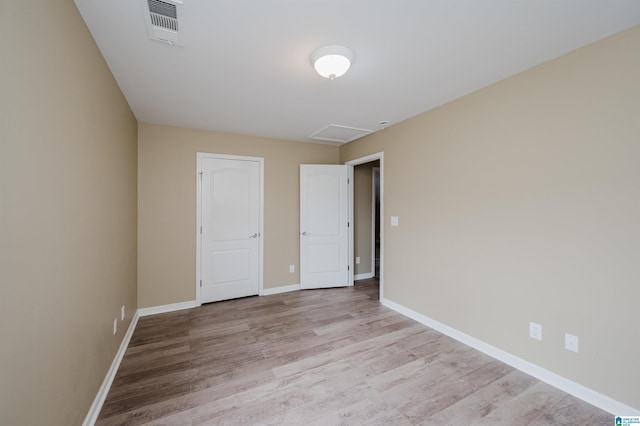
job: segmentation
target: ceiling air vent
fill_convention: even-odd
[[[147,19],[147,25],[149,36],[151,39],[173,44],[180,44],[179,29],[179,23],[178,19],[182,2],[178,0],[142,0],[145,8],[145,12],[148,12]]]
[[[177,9],[176,5],[162,1],[156,0],[148,0],[148,4],[152,25],[177,32],[178,30]]]

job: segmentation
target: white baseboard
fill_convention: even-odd
[[[112,363],[103,381],[93,402],[83,423],[83,426],[93,426],[97,420],[102,407],[107,396],[121,362],[137,324],[139,316],[139,312],[137,310],[134,315]]]
[[[523,372],[528,374],[559,389],[603,410],[615,415],[640,416],[640,410],[629,406],[559,375],[502,350],[478,339],[387,299],[382,298],[381,303],[391,309],[423,324],[462,343],[474,348]]]
[[[354,275],[354,281],[362,280],[366,279],[370,279],[374,277],[374,273],[373,272],[369,272],[369,273],[358,274]]]
[[[283,293],[289,292],[296,291],[301,289],[300,284],[295,284],[291,285],[283,286],[273,288],[263,289],[260,295],[263,296],[273,295]]]
[[[170,304],[151,307],[143,308],[138,309],[138,313],[140,317],[151,315],[176,311],[180,310],[189,309],[200,306],[194,299],[193,301],[189,301]]]

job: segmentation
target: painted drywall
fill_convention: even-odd
[[[640,330],[637,312],[640,294],[640,110],[640,27],[636,27],[541,65],[438,108],[341,147],[341,162],[384,150],[385,161],[385,254],[384,277],[386,298],[633,407],[640,408],[640,369]],[[579,336],[579,354],[563,349],[564,332]],[[540,323],[544,329],[542,342],[528,338],[529,321]],[[399,216],[400,227],[389,227],[389,216]]]
[[[360,264],[356,264],[354,258],[355,274],[370,274],[372,271],[372,246],[373,242],[372,223],[372,199],[373,195],[372,180],[372,168],[379,165],[379,161],[354,166],[354,257],[360,257]]]
[[[0,8],[0,80],[2,87],[0,101],[0,339],[0,425],[77,425],[82,423],[113,359],[136,309],[137,123],[73,2],[66,0],[3,2]],[[126,320],[119,320],[120,306],[126,305]],[[111,331],[116,317],[119,329],[115,337]]]
[[[139,156],[138,299],[141,308],[195,300],[196,250],[196,152],[260,157],[264,158],[264,254],[264,289],[299,283],[299,164],[337,164],[340,150],[333,146],[309,144],[208,131],[139,123]],[[295,265],[295,273],[289,273],[290,264]]]

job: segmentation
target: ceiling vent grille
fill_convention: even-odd
[[[176,5],[162,1],[156,0],[148,0],[148,4],[150,15],[152,25],[174,31],[178,31],[177,9]]]
[[[171,44],[180,44],[178,17],[180,13],[180,8],[183,3],[179,0],[142,0],[148,14],[146,19],[149,38]]]

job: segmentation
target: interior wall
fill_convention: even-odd
[[[355,266],[354,270],[356,275],[372,273],[372,248],[373,240],[372,226],[373,222],[372,213],[373,194],[372,183],[372,171],[373,167],[379,165],[379,162],[369,162],[354,167],[354,257],[360,257],[360,264],[356,264],[355,259],[353,263]]]
[[[337,164],[339,155],[338,147],[268,139],[250,136],[139,123],[139,191],[138,300],[141,308],[195,300],[196,256],[196,152],[260,157],[264,158],[264,260],[264,289],[299,283],[299,164]],[[289,273],[289,267],[295,264],[295,273]]]
[[[636,27],[548,62],[438,108],[341,147],[341,162],[384,150],[385,159],[385,254],[384,277],[386,298],[635,408],[640,408],[640,389],[637,385],[640,348],[637,306],[640,295],[640,166],[640,54],[640,27]],[[579,337],[579,354],[563,348],[566,331]],[[528,337],[530,320],[543,325],[542,342]],[[389,227],[389,216],[398,216],[400,227]]]
[[[112,362],[136,308],[137,123],[73,2],[64,0],[2,2],[0,9],[0,93],[0,343],[0,425],[77,425],[82,423]],[[119,315],[122,304],[126,306],[126,318],[122,322]],[[113,336],[113,321],[117,318],[119,331]]]

